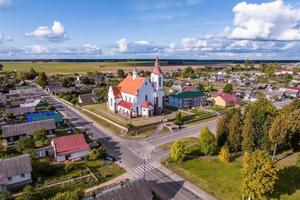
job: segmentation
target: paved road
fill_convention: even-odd
[[[175,139],[170,136],[162,138],[161,140],[157,139],[153,141],[131,141],[123,139],[113,135],[110,131],[103,128],[96,123],[92,123],[90,119],[78,111],[73,107],[59,101],[52,96],[44,92],[44,99],[53,105],[57,109],[69,118],[70,124],[75,127],[84,129],[93,134],[94,138],[101,141],[108,151],[108,153],[112,154],[120,164],[123,167],[131,174],[133,178],[144,177],[148,180],[153,190],[163,199],[190,200],[209,200],[213,198],[198,188],[190,188],[188,189],[184,186],[186,181],[175,181],[168,175],[161,170],[161,166],[159,162],[151,159],[151,153],[156,145],[169,140],[166,138]],[[181,132],[185,135],[189,134],[186,132]]]

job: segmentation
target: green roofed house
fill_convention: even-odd
[[[207,105],[207,95],[204,93],[200,91],[184,91],[179,93],[169,95],[168,103],[167,104],[168,106],[182,109],[195,107]]]
[[[52,119],[54,120],[57,127],[61,127],[64,121],[64,119],[62,115],[58,112],[54,111],[48,111],[46,112],[41,112],[31,113],[26,115],[28,123],[29,122],[31,122],[40,121]]]

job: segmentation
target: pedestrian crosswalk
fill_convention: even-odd
[[[159,168],[159,164],[155,162],[151,162],[153,163],[145,163],[145,165],[139,165],[134,167],[133,170],[137,175],[141,176],[145,173],[143,172],[147,172],[157,168]]]

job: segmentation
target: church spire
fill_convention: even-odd
[[[133,70],[132,77],[134,81],[137,77],[137,75],[138,75],[136,66],[135,65]]]
[[[152,72],[153,74],[157,75],[162,74],[160,67],[160,64],[159,57],[157,56],[155,61],[154,68]]]

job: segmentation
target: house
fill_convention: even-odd
[[[168,107],[169,106],[182,109],[185,108],[190,108],[199,106],[203,106],[207,104],[207,95],[199,91],[185,91],[183,92],[169,95],[168,103]]]
[[[18,116],[26,114],[35,112],[35,107],[16,107],[14,108],[8,108],[6,109],[6,113],[12,113],[14,117],[15,116]]]
[[[277,90],[273,90],[271,91],[266,91],[266,98],[269,100],[273,101],[282,100],[287,97],[286,94],[286,92],[284,91]]]
[[[56,127],[60,127],[62,126],[64,122],[64,118],[63,117],[59,112],[53,111],[47,111],[45,112],[41,112],[31,113],[26,115],[27,121],[30,122],[40,121],[52,119],[55,121]]]
[[[131,77],[129,74],[123,81],[121,81],[117,87],[111,87],[109,88],[107,105],[109,110],[115,113],[118,113],[129,118],[134,117],[142,116],[143,109],[142,106],[149,105],[148,110],[149,111],[147,115],[155,114],[159,114],[162,112],[164,105],[164,98],[165,94],[163,88],[163,75],[160,66],[158,57],[156,58],[155,65],[151,74],[150,78],[146,77],[142,77],[138,76],[137,70],[135,67]]]
[[[213,100],[215,105],[223,107],[234,106],[238,106],[239,104],[239,98],[234,95],[223,93],[216,93],[212,95]]]
[[[19,138],[23,136],[30,135],[36,130],[39,129],[43,129],[46,133],[47,135],[51,135],[53,134],[55,129],[56,129],[55,121],[52,119],[48,120],[38,121],[33,122],[29,122],[11,125],[8,125],[2,126],[2,138],[6,139],[7,146],[15,143]]]
[[[287,87],[281,88],[279,88],[279,91],[283,91],[285,92],[287,96],[295,98],[300,97],[300,87],[288,86]]]
[[[0,160],[0,192],[2,191],[6,191],[7,188],[11,188],[17,186],[21,186],[32,182],[32,178],[31,175],[32,169],[30,157],[28,154],[24,154],[26,155],[23,155],[11,158]]]
[[[34,100],[30,102],[26,102],[20,105],[20,107],[36,107],[43,102],[41,102],[41,99],[40,99],[34,99]]]
[[[92,94],[81,94],[83,95],[78,95],[78,103],[81,104],[86,105],[95,103],[99,102],[99,98],[96,95]]]
[[[63,162],[69,160],[76,160],[81,159],[87,155],[89,150],[89,146],[86,141],[83,134],[74,134],[76,135],[71,135],[55,138],[51,141],[51,145],[53,146],[54,150],[54,155],[58,163],[59,162]]]
[[[274,71],[274,75],[278,76],[285,75],[293,75],[294,72],[292,68],[283,68],[279,70],[278,69],[275,73]]]
[[[151,200],[153,199],[153,195],[150,187],[148,183],[145,179],[135,179],[137,180],[132,180],[122,184],[117,185],[113,187],[103,191],[97,194],[94,200]]]
[[[77,89],[74,87],[64,87],[63,88],[62,83],[58,82],[51,82],[49,83],[48,84],[45,89],[46,89],[46,91],[54,95],[57,95],[61,93],[66,93],[71,92]]]

